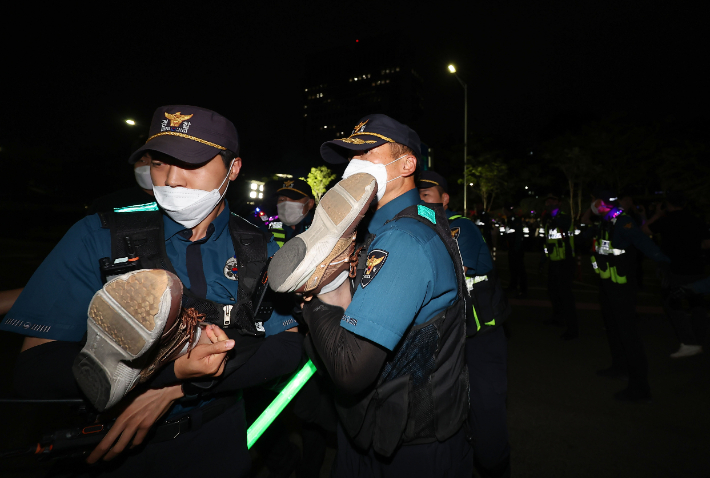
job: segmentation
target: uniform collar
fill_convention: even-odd
[[[212,227],[208,227],[207,240],[217,241],[224,231],[229,222],[230,211],[228,203],[225,199],[224,204],[224,209],[211,224]],[[163,213],[165,235],[166,241],[175,235],[185,231],[190,231],[182,225],[178,223],[168,216],[167,214]],[[213,229],[212,233],[209,229]]]
[[[394,199],[375,212],[368,226],[368,231],[373,234],[398,213],[409,206],[416,205],[422,203],[417,189],[415,188],[410,190]]]

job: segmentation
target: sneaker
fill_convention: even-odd
[[[678,351],[670,355],[670,357],[675,359],[678,358],[688,357],[696,355],[702,353],[702,346],[698,345],[688,345],[681,343]]]
[[[98,410],[102,411],[116,404],[137,382],[146,360],[137,360],[145,355],[160,339],[164,330],[173,331],[181,310],[182,284],[175,274],[162,270],[137,270],[117,277],[107,283],[94,296],[89,306],[87,328],[87,342],[75,360],[72,369],[78,384],[86,396]]]
[[[309,229],[288,241],[274,256],[269,265],[268,274],[270,287],[277,292],[288,292],[309,290],[311,294],[327,285],[327,280],[342,279],[342,273],[337,275],[329,271],[330,267],[345,267],[336,261],[354,246],[355,230],[376,195],[377,185],[374,177],[366,173],[358,173],[339,182],[323,196],[316,210],[313,222]]]

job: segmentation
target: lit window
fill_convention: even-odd
[[[359,78],[354,78],[354,81],[357,81],[358,79]]]
[[[263,193],[259,193],[258,196],[258,198],[261,198],[259,199],[263,198]]]
[[[251,187],[252,190],[256,190],[257,188],[257,184],[255,183],[251,183],[250,187]]]
[[[304,109],[307,109],[307,105],[304,105]]]
[[[400,70],[399,66],[398,68],[397,66],[396,71],[399,72]]]
[[[349,82],[352,82],[354,80],[351,78],[350,77]]]
[[[257,195],[256,191],[251,191],[249,195],[252,198],[256,198]]]
[[[370,78],[371,76],[371,74],[367,74],[367,78]]]
[[[304,117],[307,117],[307,114],[304,114]]]
[[[375,82],[372,82],[372,86],[375,86]]]
[[[324,126],[324,130],[325,129],[329,128],[326,126],[328,125]]]
[[[305,91],[306,92],[309,90],[306,88]]]
[[[263,191],[264,190],[264,186],[263,185],[259,185],[259,191]]]

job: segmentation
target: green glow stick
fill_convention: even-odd
[[[249,450],[257,440],[291,400],[316,371],[315,366],[310,359],[281,391],[273,401],[247,430],[247,441]]]

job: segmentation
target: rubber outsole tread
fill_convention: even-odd
[[[80,386],[82,391],[93,405],[101,412],[105,409],[110,397],[111,385],[110,381],[101,365],[95,361],[93,357],[82,352],[76,358],[73,365],[72,370],[75,377],[81,377]]]
[[[168,283],[168,278],[164,271],[155,270],[140,274],[132,275],[125,281],[119,280],[106,285],[105,291],[148,331],[153,331],[156,325],[154,318],[159,313],[160,303],[160,296],[156,297],[155,290],[166,290]]]
[[[134,327],[124,318],[107,302],[98,294],[90,304],[89,315],[91,318],[105,333],[109,335],[114,342],[127,352],[135,356],[144,348],[146,341]]]

